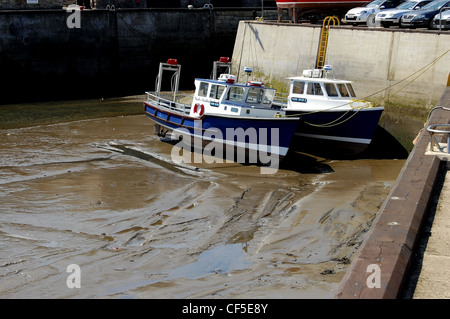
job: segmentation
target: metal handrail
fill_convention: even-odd
[[[435,134],[447,134],[447,153],[450,154],[450,131],[438,129],[436,128],[441,127],[449,127],[450,129],[450,124],[434,124],[436,125],[431,125],[427,127],[427,130],[430,134],[431,138],[430,151],[434,151],[434,145],[435,147],[436,145],[440,152],[443,152],[444,148],[439,143],[436,139]]]
[[[145,92],[148,96],[149,101],[150,99],[156,102],[160,105],[165,107],[173,111],[186,114],[186,113],[190,111],[191,107],[190,105],[177,102],[175,102],[172,100],[167,99],[158,95],[157,96],[157,92]],[[178,100],[179,100],[180,96],[177,96]]]
[[[444,7],[440,9],[439,14],[439,32],[441,32],[442,26],[442,11],[444,11],[448,9],[450,9],[450,7]]]
[[[277,102],[287,104],[288,100],[288,93],[286,93],[276,92],[274,99],[274,102]]]

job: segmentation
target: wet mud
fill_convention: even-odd
[[[402,167],[404,160],[380,159],[338,161],[312,157],[304,154],[291,154],[274,175],[260,174],[260,167],[235,163],[174,163],[171,158],[172,144],[162,142],[155,136],[152,122],[142,115],[76,121],[65,123],[0,130],[0,297],[5,298],[331,298]],[[69,288],[67,282],[71,273],[66,270],[73,263],[80,267],[80,288]]]

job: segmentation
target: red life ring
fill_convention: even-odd
[[[194,111],[194,113],[199,115],[201,117],[204,113],[204,105],[202,104],[195,104],[194,107],[193,113]]]

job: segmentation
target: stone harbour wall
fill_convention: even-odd
[[[31,11],[11,10],[0,11],[0,66],[3,76],[9,80],[3,87],[2,103],[15,102],[21,100],[75,98],[87,96],[97,96],[102,97],[110,95],[139,94],[154,88],[154,84],[160,62],[165,62],[169,58],[177,58],[182,65],[181,86],[185,89],[192,89],[195,77],[210,75],[213,62],[223,56],[231,57],[239,21],[255,19],[259,13],[254,10],[211,9],[142,9],[84,10],[74,13],[61,10],[35,10]],[[276,10],[271,13],[276,17]]]
[[[58,9],[62,8],[63,4],[63,0],[1,0],[0,5],[0,10],[17,9],[25,9],[29,10],[44,9]]]

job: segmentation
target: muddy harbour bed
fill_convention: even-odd
[[[258,166],[233,163],[175,164],[170,156],[173,145],[162,142],[155,136],[152,122],[143,115],[134,115],[76,121],[19,128],[1,128],[0,190],[0,298],[332,298],[339,283],[379,209],[394,183],[405,161],[393,159],[328,160],[298,153],[290,154],[287,163],[272,175],[262,175]],[[79,289],[70,289],[68,265],[78,265],[80,270]]]

